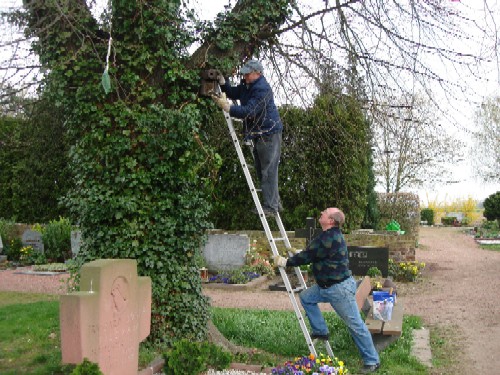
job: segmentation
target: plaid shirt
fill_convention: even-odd
[[[333,227],[324,231],[313,240],[310,243],[306,249],[289,258],[286,265],[293,267],[308,264],[312,264],[312,271],[318,285],[322,287],[328,287],[347,278],[353,274],[349,269],[349,263],[347,246],[343,235],[339,227]]]

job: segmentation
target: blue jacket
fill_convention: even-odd
[[[230,116],[243,120],[243,127],[245,135],[245,139],[252,139],[264,134],[268,135],[282,131],[283,127],[277,108],[275,104],[272,89],[263,75],[248,85],[243,81],[238,86],[232,87],[226,79],[226,84],[221,87],[221,90],[226,93],[227,97],[234,100],[240,100],[240,105],[232,105],[229,112]]]

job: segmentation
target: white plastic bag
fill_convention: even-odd
[[[373,291],[373,319],[378,320],[386,321],[390,321],[392,317],[392,312],[395,300],[395,295],[388,292],[380,291]]]

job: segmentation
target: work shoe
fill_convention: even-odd
[[[329,340],[329,334],[314,334],[314,332],[311,336],[311,339],[316,340],[314,339],[325,340],[325,341]]]
[[[364,365],[360,372],[362,373],[360,374],[366,374],[375,372],[380,368],[380,364],[376,364],[374,365]]]
[[[265,216],[268,217],[274,217],[276,213],[276,211],[268,207],[263,206],[262,208]],[[259,213],[256,207],[252,211],[253,213],[258,214],[260,214]]]

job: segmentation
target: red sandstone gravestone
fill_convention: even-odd
[[[147,277],[138,277],[136,260],[129,259],[103,259],[90,262],[84,265],[81,270],[80,292],[76,292],[61,296],[60,305],[61,346],[63,363],[81,363],[85,357],[93,362],[98,363],[101,370],[105,375],[137,375],[139,344],[150,334],[151,312],[151,279]]]

